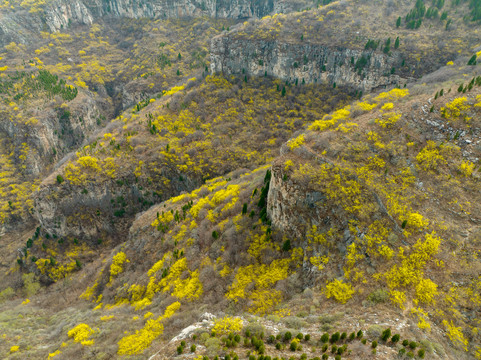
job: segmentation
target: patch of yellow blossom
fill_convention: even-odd
[[[240,299],[249,299],[254,303],[249,309],[250,312],[264,314],[270,311],[275,306],[280,303],[282,296],[281,292],[272,288],[277,282],[286,278],[289,273],[289,269],[290,259],[275,260],[269,265],[263,264],[243,266],[238,269],[233,284],[230,285],[225,297],[236,302]]]
[[[297,138],[289,140],[287,144],[288,146],[291,150],[295,149],[299,147],[305,143],[305,136],[302,134],[297,137]]]
[[[61,351],[59,350],[54,351],[56,352],[50,353],[49,352],[48,359],[46,360],[49,360],[61,354]]]
[[[461,98],[456,98],[450,102],[446,103],[445,106],[440,109],[442,116],[447,119],[458,119],[462,114],[465,121],[470,119],[463,113],[471,108],[467,102],[467,97],[459,97]]]
[[[173,316],[180,307],[182,305],[178,302],[175,302],[167,307],[163,315],[155,319],[149,319],[142,330],[137,330],[135,334],[129,335],[121,339],[118,344],[119,345],[118,354],[121,355],[131,355],[143,353],[145,349],[149,348],[154,340],[162,334],[164,329],[162,321]]]
[[[457,327],[453,324],[452,319],[449,323],[447,320],[443,320],[443,324],[445,327],[447,331],[448,336],[453,344],[462,348],[466,351],[468,351],[468,346],[469,342],[468,341],[465,337],[462,331],[462,327]]]
[[[107,284],[111,284],[114,278],[118,275],[123,272],[123,267],[125,262],[130,262],[127,258],[125,253],[123,252],[118,252],[113,258],[112,263],[110,267],[110,274],[109,283]]]
[[[85,346],[93,345],[94,344],[94,340],[89,340],[90,336],[96,332],[94,330],[90,328],[90,326],[84,323],[81,323],[76,326],[68,332],[68,336],[69,338],[73,338],[74,342],[80,343]]]
[[[344,304],[350,299],[351,299],[355,292],[351,284],[335,279],[334,281],[327,283],[326,287],[325,292],[326,297],[329,298],[333,297],[337,301]]]
[[[407,89],[402,89],[394,88],[388,92],[384,92],[380,93],[377,97],[374,98],[375,101],[380,101],[384,100],[391,101],[399,99],[409,95],[409,90]]]
[[[459,167],[460,172],[464,175],[464,176],[469,177],[471,176],[476,166],[475,164],[469,161],[463,161]]]
[[[221,319],[217,319],[214,321],[214,325],[212,329],[216,334],[227,334],[231,332],[239,332],[242,330],[243,326],[243,322],[241,318],[237,317],[229,317],[227,316]]]
[[[371,104],[367,102],[359,102],[355,105],[360,109],[367,112],[372,110],[372,109],[376,108],[378,104],[376,103]]]

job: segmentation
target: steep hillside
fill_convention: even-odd
[[[481,145],[481,89],[479,29],[481,1],[323,1],[317,4],[301,1],[62,1],[3,1],[0,20],[5,45],[0,52],[0,270],[0,357],[11,359],[137,359],[248,360],[431,359],[481,359],[481,266],[480,171]]]
[[[376,352],[378,358],[394,358],[397,353],[425,353],[427,358],[470,358],[478,351],[479,267],[478,171],[480,126],[479,119],[481,77],[433,95],[427,86],[414,87],[415,95],[410,95],[409,90],[396,89],[367,97],[311,123],[307,132],[299,133],[282,147],[281,155],[274,163],[251,172],[245,170],[207,181],[203,186],[154,206],[137,217],[130,229],[128,241],[84,267],[89,251],[83,243],[54,240],[41,231],[34,235],[31,250],[34,254],[41,242],[46,255],[34,260],[41,274],[57,282],[49,291],[60,291],[74,270],[69,288],[85,290],[81,298],[92,301],[92,305],[83,304],[70,316],[63,313],[52,324],[62,335],[50,338],[48,352],[68,358],[78,353],[87,358],[95,354],[101,358],[109,355],[169,353],[172,359],[197,343],[190,359],[202,354],[212,357],[228,353],[249,356],[255,348],[265,354],[282,356],[298,346],[311,358],[323,355],[322,333],[363,331],[367,345],[357,338],[331,342],[338,348],[346,344],[345,358],[370,358],[374,344],[380,342]],[[222,349],[222,338],[201,335],[217,323],[200,323],[172,343],[159,346],[156,339],[163,333],[167,339],[193,322],[205,310],[233,314],[253,313],[258,317],[244,316],[244,326],[231,319],[216,330],[219,336],[225,331],[247,338],[257,331],[281,337],[253,347],[242,339],[230,350]],[[311,336],[293,345],[283,340],[285,332],[293,328]],[[409,341],[405,347],[379,338],[387,328]],[[77,290],[49,306],[65,308],[81,293]],[[71,330],[80,324],[88,330],[86,338],[77,342]],[[35,305],[23,304],[11,313],[31,311],[40,316]],[[48,354],[40,348],[25,349],[22,344],[22,354]],[[11,329],[26,326],[7,315]],[[6,344],[15,344],[14,332],[8,331]],[[122,323],[127,334],[118,330]],[[39,298],[49,299],[48,292]],[[68,323],[58,322],[67,316]]]
[[[51,236],[65,238],[68,245],[76,238],[95,246],[108,240],[124,241],[126,232],[136,214],[159,202],[178,195],[183,191],[192,191],[208,179],[239,169],[251,169],[272,161],[278,152],[281,145],[307,122],[312,122],[339,104],[345,103],[350,98],[340,91],[332,92],[326,87],[292,87],[283,97],[280,82],[269,79],[250,79],[247,83],[239,79],[227,79],[208,76],[204,81],[190,79],[184,84],[168,91],[159,99],[152,98],[110,124],[108,131],[80,150],[74,158],[49,177],[43,181],[34,197],[35,205],[35,214],[44,232]],[[40,242],[36,240],[30,255],[39,258]],[[30,263],[25,256],[25,262],[29,267]]]
[[[248,1],[244,0],[233,1],[217,0],[196,1],[192,0],[156,0],[152,1],[130,0],[76,0],[72,1],[62,0],[4,0],[0,5],[1,16],[0,21],[0,47],[12,42],[31,43],[35,35],[42,31],[58,32],[79,24],[90,25],[105,18],[115,19],[130,18],[139,19],[143,18],[158,19],[197,17],[207,16],[213,18],[238,19],[244,19],[252,17],[262,17],[272,13],[289,12],[313,5],[313,1],[303,0],[288,1],[278,0],[273,1],[263,0]]]
[[[479,30],[477,26],[478,18],[472,14],[472,6],[465,2],[439,3],[404,1],[391,2],[379,1],[327,1],[328,5],[309,10],[287,14],[276,14],[257,20],[247,21],[214,39],[211,45],[211,67],[213,71],[229,74],[245,73],[258,76],[269,75],[291,82],[324,83],[353,86],[364,92],[391,84],[403,86],[409,80],[420,77],[456,59],[459,55],[470,56],[479,49]],[[417,22],[412,27],[412,20]]]
[[[193,20],[184,21],[143,21],[126,20],[121,23],[96,24],[91,27],[78,27],[68,32],[52,33],[42,32],[34,44],[9,43],[0,54],[1,64],[0,110],[4,118],[0,124],[0,134],[2,153],[3,188],[0,203],[2,233],[13,227],[31,221],[32,205],[30,196],[45,175],[70,152],[87,143],[91,135],[125,109],[152,97],[160,96],[162,92],[185,79],[202,74],[208,63],[208,38],[217,33],[225,26],[230,26],[228,21]],[[190,32],[189,44],[178,40],[180,29]]]

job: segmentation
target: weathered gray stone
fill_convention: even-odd
[[[287,43],[280,39],[272,40],[262,40],[254,38],[245,38],[237,35],[235,29],[231,32],[214,37],[211,43],[211,73],[244,74],[256,76],[262,76],[267,75],[279,78],[290,82],[325,83],[340,85],[348,85],[366,91],[392,84],[401,84],[406,81],[399,76],[391,74],[391,69],[399,66],[402,60],[399,54],[388,55],[370,50],[360,50],[317,44]],[[367,60],[366,66],[360,71],[355,68],[355,64],[363,55]]]

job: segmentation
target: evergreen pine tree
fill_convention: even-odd
[[[401,24],[401,17],[398,17],[397,21],[396,22],[396,27],[399,28]]]
[[[475,54],[470,58],[470,59],[467,64],[468,65],[473,65],[473,66],[477,64],[476,58],[477,58]]]
[[[383,51],[385,54],[389,53],[390,49],[391,42],[391,38],[388,38],[385,43],[385,47],[384,47]]]

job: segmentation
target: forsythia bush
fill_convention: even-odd
[[[378,103],[370,104],[366,102],[359,102],[356,104],[361,110],[366,111],[370,111],[376,107],[377,107]]]
[[[390,293],[390,299],[392,303],[399,306],[400,309],[404,309],[404,303],[406,300],[406,298],[405,293],[397,290],[391,290]]]
[[[336,279],[332,282],[328,283],[326,286],[326,297],[329,298],[334,297],[339,303],[345,304],[348,300],[352,298],[352,297],[355,292],[352,288],[351,284],[345,283]]]
[[[432,303],[434,302],[434,298],[438,293],[437,286],[434,282],[429,279],[423,279],[417,284],[416,289],[416,294],[417,300],[423,303],[428,304]]]
[[[181,305],[179,302],[175,302],[167,307],[163,315],[155,319],[149,319],[146,324],[141,330],[137,330],[135,334],[130,335],[123,338],[119,341],[118,355],[128,355],[141,354],[144,350],[148,348],[155,339],[162,334],[164,329],[162,321],[174,315]]]
[[[46,360],[49,360],[54,357],[62,353],[60,352],[62,351],[58,350],[54,351],[56,352],[50,353],[49,352],[48,359]]]
[[[399,89],[395,88],[387,92],[383,92],[378,95],[374,100],[376,101],[385,100],[394,100],[405,97],[405,96],[409,95],[409,90],[407,89]]]
[[[113,260],[110,269],[110,276],[109,283],[111,283],[115,277],[119,274],[123,272],[123,266],[125,262],[129,262],[124,252],[118,252],[113,258]]]
[[[349,119],[350,114],[349,107],[345,107],[347,108],[340,109],[336,111],[331,115],[326,115],[320,120],[315,120],[309,128],[309,130],[318,131],[324,131],[328,129],[333,128],[338,122]]]
[[[446,321],[448,320],[443,320],[443,324],[446,328],[449,337],[452,343],[457,346],[461,346],[465,351],[468,351],[468,341],[464,336],[461,327],[456,327],[451,320],[451,322]]]
[[[76,260],[64,265],[59,263],[52,265],[50,259],[38,259],[35,263],[40,272],[45,275],[49,276],[53,281],[57,281],[64,278],[69,274],[74,271],[77,267]]]
[[[473,172],[476,165],[473,163],[469,161],[463,161],[459,167],[459,169],[463,175],[467,177],[471,176]]]
[[[397,114],[393,112],[391,112],[383,115],[382,119],[376,119],[375,122],[381,126],[383,128],[390,128],[394,126],[399,120],[402,116],[402,114]]]
[[[170,268],[167,276],[160,281],[158,285],[160,289],[164,292],[172,291],[172,295],[181,299],[186,298],[189,300],[193,300],[199,298],[203,292],[203,286],[199,279],[199,271],[189,272],[187,265],[187,258],[182,258],[175,262]],[[190,276],[183,278],[180,277],[187,271]]]
[[[418,317],[418,327],[423,330],[430,330],[431,328],[431,326],[429,322],[427,321],[428,317],[428,313],[426,312],[421,308],[412,308],[411,311],[411,313],[417,315]]]
[[[75,342],[80,343],[85,346],[92,345],[94,342],[94,340],[88,340],[89,337],[95,332],[94,330],[90,328],[90,326],[84,323],[82,323],[71,329],[68,333],[68,337],[73,339]]]
[[[462,114],[464,111],[469,110],[470,107],[467,103],[466,105],[467,99],[466,97],[460,97],[462,98],[457,98],[450,102],[446,103],[445,107],[441,107],[441,113],[444,118],[448,119],[455,118],[459,118]]]
[[[305,142],[305,138],[303,134],[301,134],[301,135],[294,139],[290,140],[287,144],[291,150],[292,150],[301,146]]]
[[[289,269],[290,259],[282,259],[280,260],[275,260],[269,265],[264,264],[244,266],[239,268],[236,274],[235,279],[225,295],[227,298],[236,302],[240,299],[250,299],[255,304],[248,310],[254,313],[266,313],[279,303],[282,297],[282,293],[271,288],[278,282],[286,278],[289,274]],[[254,287],[252,290],[252,283]]]
[[[212,329],[216,334],[227,334],[231,332],[237,332],[241,331],[243,326],[243,322],[241,318],[237,317],[230,317],[226,316],[225,318],[214,320],[214,325]]]
[[[420,167],[426,171],[431,170],[435,170],[440,163],[445,163],[446,161],[440,153],[437,147],[435,142],[431,141],[427,141],[427,145],[420,151],[416,157],[417,162],[418,162]]]

